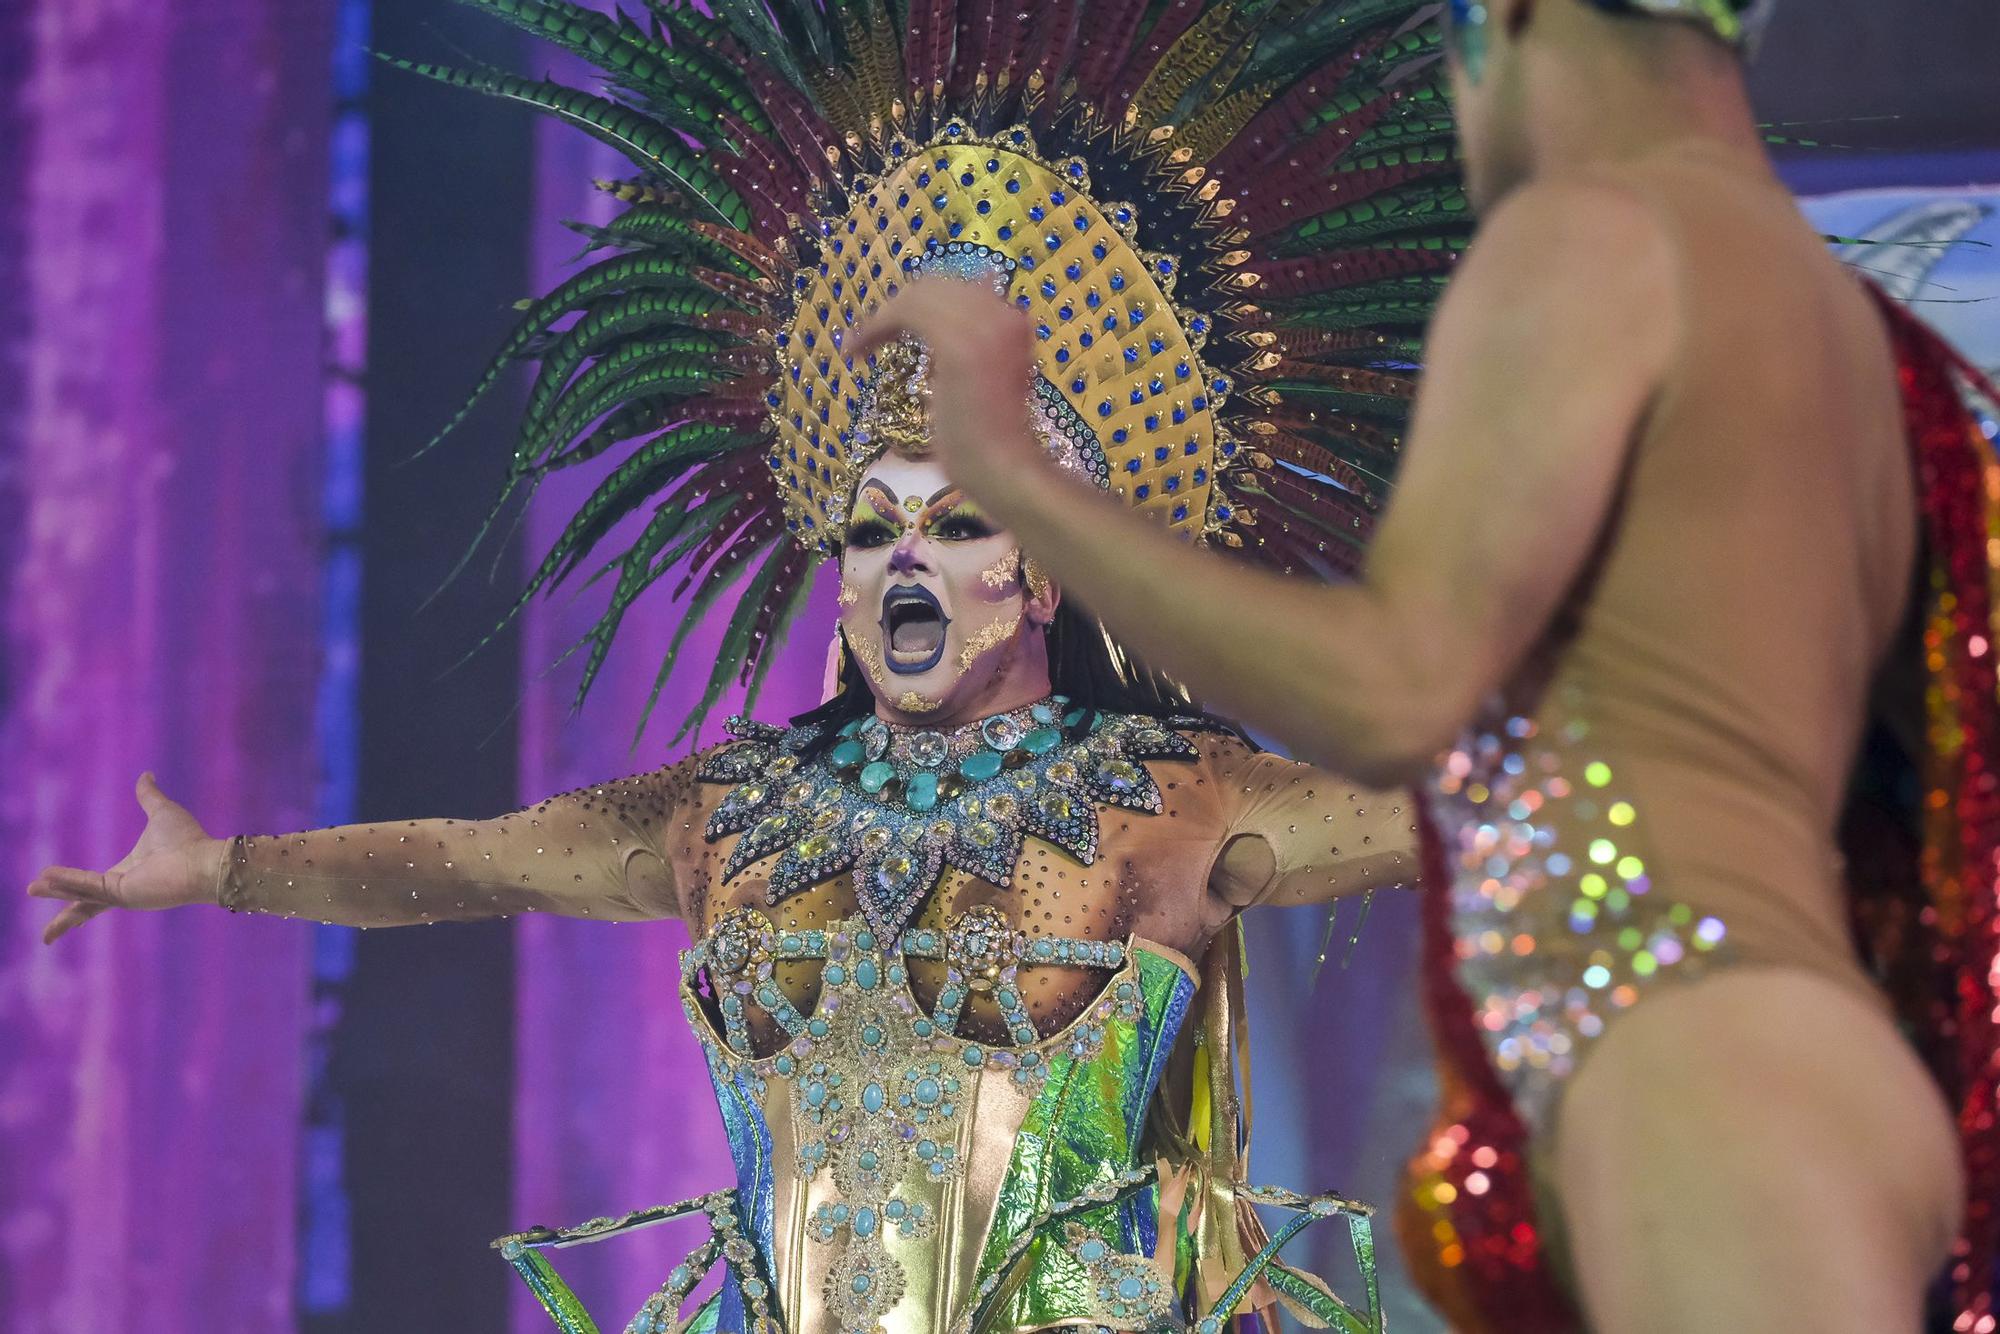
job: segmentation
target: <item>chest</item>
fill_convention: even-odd
[[[1200,779],[1199,752],[1181,735],[1151,722],[1144,726],[1118,725],[969,767],[941,765],[936,800],[922,770],[899,769],[896,783],[864,781],[868,752],[799,756],[783,736],[763,736],[721,756],[704,768],[706,819],[691,823],[674,857],[685,910],[697,937],[748,909],[778,934],[813,932],[844,921],[866,921],[887,941],[921,930],[948,935],[971,915],[998,923],[1024,949],[1017,989],[1037,1031],[1053,1034],[1072,1022],[1101,994],[1108,972],[1075,964],[1036,966],[1035,941],[1124,942],[1136,936],[1193,955],[1212,928],[1207,873],[1226,834]],[[777,961],[772,979],[790,1004],[811,1015],[826,991],[821,961]],[[997,1041],[1010,1022],[991,996],[974,994],[959,1022],[967,1037]],[[906,970],[912,999],[928,1011],[947,987],[944,961],[912,957]],[[750,1037],[759,1052],[783,1044],[782,1031],[753,1010]],[[703,980],[706,1003],[714,1005],[717,988]]]

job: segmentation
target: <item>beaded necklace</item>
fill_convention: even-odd
[[[862,913],[885,940],[895,941],[950,866],[1003,887],[1009,886],[1026,837],[1036,835],[1088,865],[1097,857],[1101,805],[1157,814],[1162,795],[1145,762],[1198,759],[1197,749],[1174,729],[1195,720],[1100,714],[1090,721],[1058,695],[954,729],[905,728],[870,716],[844,725],[823,753],[803,758],[823,737],[816,727],[781,729],[733,719],[730,729],[740,740],[707,759],[697,775],[703,781],[735,784],[707,823],[707,839],[741,835],[724,868],[725,882],[775,853],[765,898],[770,905],[852,870]]]

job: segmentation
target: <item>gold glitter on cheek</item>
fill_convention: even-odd
[[[927,714],[935,712],[942,707],[943,701],[924,696],[915,691],[907,691],[895,701],[895,708],[906,714]]]
[[[869,680],[876,686],[878,694],[886,689],[887,675],[880,644],[877,640],[866,635],[856,637],[850,635],[848,643],[849,650],[861,664]]]
[[[968,671],[976,659],[1011,638],[1021,624],[1022,616],[1017,612],[1007,617],[990,623],[976,631],[968,638],[958,658],[960,672]]]
[[[1021,572],[1022,558],[1020,550],[1015,548],[989,567],[981,571],[980,578],[985,585],[996,590],[1007,588],[1018,581]]]
[[[844,580],[841,584],[837,599],[838,605],[844,609],[856,606],[860,601],[860,591],[855,585]]]

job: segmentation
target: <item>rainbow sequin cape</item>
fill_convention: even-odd
[[[2000,463],[1961,394],[1966,387],[1997,397],[1975,368],[1900,306],[1876,292],[1892,339],[1921,508],[1925,569],[1922,652],[1927,676],[1928,751],[1912,763],[1921,790],[1905,826],[1847,849],[1866,891],[1851,904],[1863,958],[1894,1000],[1901,1023],[1957,1111],[1969,1189],[1965,1223],[1942,1287],[1954,1330],[1989,1328],[2000,1303],[2000,896],[2000,515]],[[1527,1127],[1490,1064],[1454,964],[1444,852],[1433,831],[1426,842],[1424,997],[1436,1044],[1441,1093],[1439,1121],[1412,1165],[1398,1231],[1429,1298],[1461,1330],[1474,1334],[1581,1334],[1584,1325],[1553,1271],[1529,1180]],[[1442,1139],[1491,1153],[1434,1151]],[[1896,783],[1865,771],[1860,779],[1886,790]],[[1466,1189],[1473,1174],[1483,1173],[1482,1191]]]

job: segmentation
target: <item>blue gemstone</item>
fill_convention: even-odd
[[[938,782],[936,773],[921,771],[910,777],[906,797],[906,803],[910,809],[921,813],[930,811],[935,808],[938,798]]]
[[[1021,748],[1034,755],[1042,755],[1053,749],[1060,742],[1060,733],[1052,728],[1044,727],[1030,732],[1022,739]]]
[[[990,780],[1001,772],[1003,762],[1000,753],[992,751],[982,751],[966,758],[959,766],[961,774],[970,781],[983,782]]]
[[[883,761],[875,761],[864,767],[859,775],[859,784],[864,791],[872,794],[880,792],[895,772],[893,766]]]

